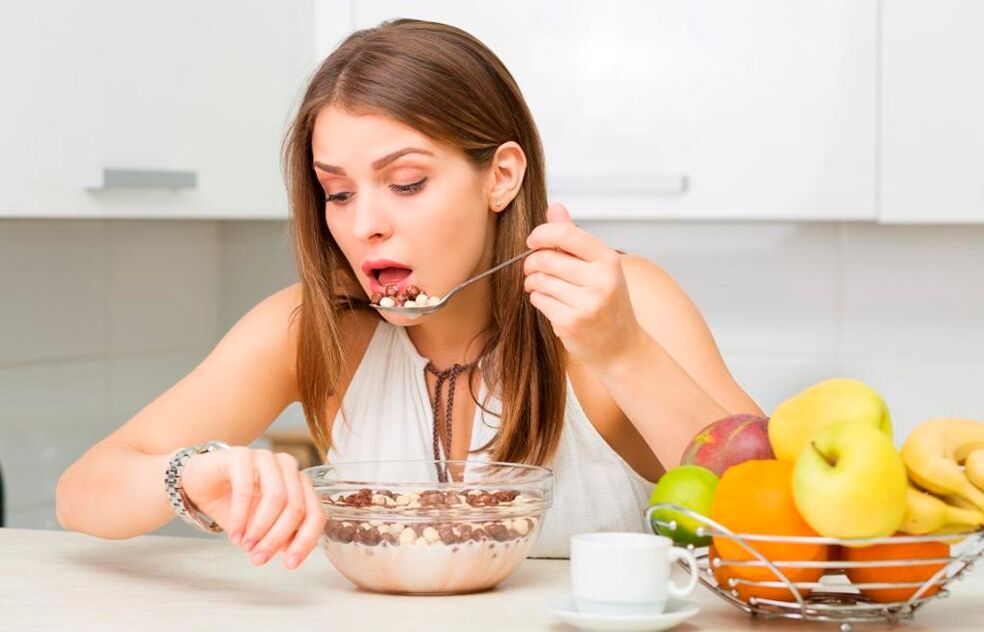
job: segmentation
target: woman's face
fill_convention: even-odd
[[[492,216],[489,205],[490,175],[477,170],[460,150],[438,144],[420,132],[393,119],[375,114],[358,115],[333,107],[325,107],[315,119],[312,141],[315,172],[327,199],[324,212],[328,228],[369,296],[384,291],[387,285],[396,285],[401,290],[413,284],[431,296],[441,296],[464,280],[486,268],[491,258]],[[400,316],[384,313],[385,318],[396,325],[415,322]]]

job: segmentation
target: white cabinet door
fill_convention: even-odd
[[[885,222],[908,223],[984,222],[984,2],[976,0],[891,0],[884,3],[883,50],[882,161],[880,219]]]
[[[89,0],[85,2],[26,1],[6,3],[0,15],[0,68],[3,77],[0,125],[0,216],[42,217],[285,217],[287,206],[279,159],[280,146],[290,113],[300,95],[306,74],[312,69],[311,0],[260,2],[173,0],[165,3],[122,0]],[[87,191],[105,168],[137,171],[122,188],[110,187]],[[168,178],[176,170],[180,180],[196,180],[194,187],[149,186],[155,178]]]
[[[355,3],[355,25],[363,28],[397,16],[430,19],[462,27],[486,43],[514,73],[539,124],[546,151],[552,198],[566,201],[580,218],[875,219],[875,207],[877,0],[820,0],[800,3],[783,0],[699,0],[535,2],[514,0],[481,3],[452,0],[419,0],[411,4],[394,0],[362,0]]]

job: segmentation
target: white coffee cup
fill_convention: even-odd
[[[571,572],[572,596],[578,611],[593,614],[658,614],[664,612],[669,596],[682,597],[691,593],[696,585],[699,572],[696,560],[691,551],[674,546],[668,537],[642,533],[604,532],[573,535],[571,541]],[[683,587],[673,584],[670,578],[672,562],[683,559],[687,561],[690,571],[690,580]]]

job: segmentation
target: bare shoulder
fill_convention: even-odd
[[[713,335],[697,305],[669,273],[656,263],[642,256],[622,255],[621,264],[635,315],[642,329],[659,343],[689,375],[727,410],[761,413],[760,409],[736,382],[725,364]]]
[[[718,354],[710,331],[700,311],[680,285],[659,265],[647,258],[635,255],[622,255],[621,266],[637,321],[647,333],[663,345],[682,365],[690,358]]]
[[[710,336],[703,318],[697,307],[685,291],[666,270],[648,258],[636,255],[622,255],[619,259],[635,315],[645,331],[658,340],[676,337],[682,333],[680,329],[704,336]]]
[[[671,305],[682,302],[690,302],[684,291],[668,272],[652,260],[638,255],[626,254],[620,256],[620,263],[633,304],[646,310],[657,309],[660,305],[667,306],[667,300]]]

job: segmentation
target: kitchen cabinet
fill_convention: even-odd
[[[126,0],[93,0],[86,2],[7,2],[0,17],[0,67],[4,80],[0,122],[0,217],[279,218],[287,216],[286,195],[281,175],[279,151],[292,108],[298,102],[312,63],[311,0],[260,2],[174,0],[166,3],[131,2]]]
[[[880,221],[893,223],[955,223],[984,222],[984,76],[984,3],[974,0],[892,0],[884,3],[882,40],[881,187]]]
[[[551,199],[566,201],[578,219],[714,219],[872,220],[876,217],[877,0],[829,0],[791,3],[780,0],[700,0],[536,2],[505,0],[493,3],[423,0],[410,4],[393,0],[355,0],[353,27],[364,28],[398,16],[447,22],[471,32],[496,52],[515,76],[537,120],[545,144]],[[318,4],[344,9],[350,2],[320,0]]]

